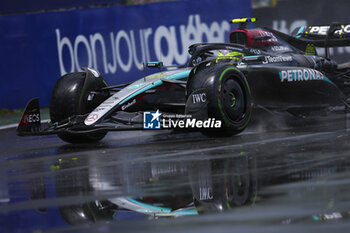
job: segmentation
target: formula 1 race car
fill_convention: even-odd
[[[245,18],[232,20],[232,23],[240,23],[239,29],[231,32],[229,38],[230,43],[203,43],[191,45],[189,49],[190,58],[186,67],[164,67],[162,62],[147,63],[147,67],[160,69],[159,73],[146,76],[135,82],[112,86],[107,86],[99,72],[91,68],[84,68],[85,72],[70,73],[65,75],[58,80],[52,92],[50,107],[51,122],[45,127],[41,126],[38,98],[31,100],[27,106],[17,129],[19,136],[56,134],[65,141],[72,143],[92,142],[101,140],[108,131],[181,128],[196,129],[209,136],[228,136],[236,134],[244,130],[250,121],[253,109],[262,109],[269,112],[282,112],[295,117],[305,118],[311,115],[321,115],[331,113],[346,113],[349,108],[350,82],[350,63],[338,64],[329,58],[328,48],[333,47],[350,45],[350,33],[347,29],[350,25],[332,24],[328,26],[299,27],[291,36],[271,29],[246,29],[247,23],[256,19]],[[326,51],[326,57],[317,56],[316,47],[323,47]]]

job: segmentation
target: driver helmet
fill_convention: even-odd
[[[243,53],[232,51],[225,50],[221,50],[218,54],[216,61],[217,63],[222,62],[228,62],[237,61],[242,58],[244,57]]]

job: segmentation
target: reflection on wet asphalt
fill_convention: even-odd
[[[234,230],[238,232],[346,232],[350,226],[350,166],[350,132],[344,129],[325,130],[317,126],[312,127],[261,131],[252,129],[230,138],[209,138],[197,133],[175,133],[168,131],[154,131],[111,133],[98,145],[72,145],[64,143],[54,136],[20,138],[15,136],[14,129],[0,131],[0,146],[1,150],[0,163],[0,232],[84,232],[230,232]]]

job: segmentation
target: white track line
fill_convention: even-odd
[[[0,126],[0,130],[2,130],[12,128],[17,127],[18,124],[12,124],[8,125]]]
[[[12,124],[1,126],[0,125],[0,130],[6,130],[4,129],[14,128],[18,126],[18,123],[14,123],[16,124]],[[48,119],[44,120],[41,120],[41,123],[47,123],[48,121]]]

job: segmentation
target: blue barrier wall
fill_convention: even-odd
[[[173,2],[158,3],[143,5],[106,7],[102,8],[94,8],[56,12],[0,16],[0,65],[1,75],[0,98],[0,108],[23,108],[28,100],[33,97],[39,97],[42,106],[48,106],[52,88],[59,77],[65,73],[79,71],[81,67],[89,66],[97,68],[109,85],[131,81],[141,78],[143,74],[141,67],[142,62],[161,60],[167,65],[176,64],[185,64],[189,57],[186,49],[190,44],[204,41],[215,42],[222,42],[227,41],[228,35],[233,28],[227,21],[231,18],[251,16],[251,10],[250,1],[240,0],[184,0]]]
[[[85,7],[97,5],[115,4],[119,4],[123,2],[123,0],[37,0],[33,1],[25,0],[0,0],[0,14],[10,14],[24,12],[31,12],[47,10],[60,9],[74,8],[79,7]]]

